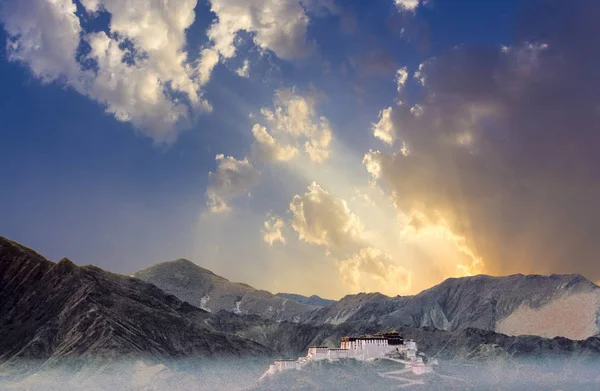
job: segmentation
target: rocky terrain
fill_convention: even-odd
[[[499,358],[508,358],[518,360],[563,358],[581,360],[591,359],[596,360],[600,358],[600,337],[590,337],[580,342],[561,337],[547,338],[536,336],[509,336],[492,331],[470,328],[452,331],[440,330],[428,327],[421,328],[406,326],[399,326],[387,329],[368,321],[356,321],[335,325],[326,324],[322,325],[297,324],[286,322],[276,324],[246,317],[237,317],[237,322],[227,319],[224,326],[227,331],[262,344],[278,352],[280,358],[293,359],[306,354],[308,346],[319,346],[338,347],[341,337],[349,335],[375,333],[395,330],[405,337],[416,341],[420,351],[428,357],[454,361],[478,361]]]
[[[331,300],[322,298],[316,295],[312,295],[309,297],[297,294],[283,293],[277,293],[276,296],[293,300],[300,303],[320,307],[325,307],[332,304],[336,302],[335,300]]]
[[[416,342],[427,358],[459,363],[477,363],[499,360],[510,362],[535,359],[541,361],[560,359],[594,363],[600,356],[600,339],[592,335],[576,340],[562,337],[546,338],[538,335],[512,336],[496,332],[498,328],[532,330],[540,334],[547,331],[562,332],[582,323],[586,326],[577,330],[582,333],[594,333],[596,325],[596,308],[593,300],[599,289],[581,276],[512,276],[501,278],[482,276],[449,280],[418,295],[407,297],[389,297],[379,294],[352,295],[324,306],[302,304],[293,299],[259,291],[247,285],[230,282],[188,261],[181,260],[160,264],[136,274],[139,278],[114,274],[92,266],[77,266],[66,258],[55,264],[31,250],[7,239],[0,239],[0,382],[6,372],[31,359],[46,367],[65,361],[79,367],[91,361],[97,364],[151,358],[155,364],[172,360],[207,358],[211,360],[256,357],[296,358],[305,354],[309,345],[338,346],[342,336],[395,330]],[[585,316],[573,316],[579,311],[585,306],[589,307]]]
[[[600,288],[580,275],[557,275],[545,276],[520,274],[506,277],[480,276],[448,279],[442,283],[415,296],[397,297],[388,297],[378,293],[351,295],[311,314],[303,321],[318,324],[336,324],[361,320],[369,320],[387,328],[402,325],[420,327],[426,326],[452,331],[469,328],[497,331],[512,335],[536,335],[549,338],[560,336],[575,339],[585,339],[599,333]]]
[[[475,328],[513,335],[535,335],[547,338],[559,336],[577,340],[583,340],[600,332],[600,288],[580,275],[515,275],[504,277],[479,276],[460,278],[451,278],[414,296],[390,297],[377,293],[364,293],[346,296],[339,301],[327,301],[315,296],[309,298],[292,294],[271,294],[240,283],[233,283],[185,259],[159,264],[133,274],[138,278],[151,283],[185,301],[212,312],[223,310],[240,315],[257,315],[265,319],[320,325],[337,325],[347,322],[368,321],[386,328],[401,326],[423,327],[427,326],[442,330],[454,331],[469,328]]]
[[[263,290],[258,290],[246,284],[232,282],[185,259],[161,263],[134,273],[133,276],[142,280],[153,284],[168,293],[197,307],[213,313],[223,310],[240,315],[258,315],[263,318],[279,321],[292,321],[297,322],[320,307],[301,303],[296,300],[275,295]]]
[[[216,329],[210,325],[212,315],[162,291],[153,285],[134,278],[113,274],[93,266],[78,267],[66,258],[56,263],[47,260],[37,253],[7,239],[0,238],[0,344],[0,365],[5,368],[24,360],[33,359],[45,362],[63,359],[92,360],[97,358],[150,357],[165,359],[180,357],[210,357],[271,354],[270,350],[259,344]]]

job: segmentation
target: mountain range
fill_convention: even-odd
[[[134,278],[110,273],[94,266],[78,267],[66,258],[57,263],[51,262],[35,252],[7,239],[0,238],[0,346],[0,364],[5,367],[13,366],[21,360],[36,359],[46,361],[77,358],[83,361],[100,357],[146,357],[171,358],[185,356],[238,356],[242,352],[246,355],[264,355],[272,352],[264,346],[228,333],[221,332],[210,325],[211,314],[167,294],[155,286]]]
[[[245,315],[259,315],[263,318],[278,321],[288,320],[297,322],[304,316],[318,308],[318,306],[304,304],[292,299],[275,295],[263,290],[258,290],[246,284],[232,282],[185,259],[180,259],[175,261],[160,263],[135,273],[131,276],[155,285],[164,291],[177,297],[197,307],[210,312],[217,312],[222,310]]]
[[[379,293],[364,293],[346,296],[338,301],[328,301],[318,298],[311,301],[300,295],[281,294],[273,295],[265,291],[257,290],[245,284],[233,283],[185,259],[157,264],[132,275],[138,278],[147,281],[189,303],[213,312],[221,310],[244,315],[256,315],[266,319],[319,325],[328,324],[335,325],[356,321],[368,321],[384,328],[393,328],[398,326],[427,327],[450,331],[473,328],[513,335],[534,335],[547,338],[560,337],[582,340],[600,333],[600,288],[580,275],[553,275],[549,276],[517,274],[505,277],[494,277],[483,275],[460,278],[449,278],[440,284],[413,296],[389,297]]]
[[[194,357],[233,357],[294,358],[305,353],[309,345],[337,346],[343,335],[381,332],[394,329],[417,342],[425,355],[451,359],[462,359],[493,355],[499,351],[515,357],[542,356],[546,354],[570,356],[600,356],[600,339],[595,336],[598,332],[598,300],[600,288],[578,275],[526,276],[492,277],[484,276],[450,279],[417,295],[390,297],[377,293],[350,295],[335,301],[262,291],[245,284],[231,282],[187,260],[160,263],[128,276],[111,273],[94,266],[78,266],[66,259],[56,263],[17,243],[0,236],[0,371],[16,367],[24,360],[35,359],[46,365],[63,360],[75,360],[82,365],[91,360],[107,360],[126,357],[149,357],[156,361]]]

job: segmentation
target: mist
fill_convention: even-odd
[[[299,371],[293,370],[269,376],[259,380],[268,367],[267,359],[244,359],[222,360],[190,359],[161,362],[149,360],[127,360],[115,361],[109,364],[97,364],[94,359],[81,366],[74,362],[46,363],[31,361],[23,361],[3,366],[0,373],[0,389],[16,391],[90,390],[94,391],[109,390],[257,390],[386,390],[400,388],[414,390],[462,390],[466,389],[483,390],[597,390],[600,386],[600,361],[596,358],[552,358],[515,360],[509,357],[489,359],[466,361],[439,361],[432,373],[423,375],[403,374],[388,377],[389,373],[402,372],[402,365],[384,359],[363,363],[352,360],[314,362]]]

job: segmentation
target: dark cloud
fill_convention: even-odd
[[[425,82],[421,116],[416,116],[407,105],[394,108],[393,119],[400,143],[406,141],[410,154],[372,154],[369,159],[381,165],[380,182],[394,193],[397,204],[405,213],[415,209],[429,222],[445,220],[454,232],[464,236],[472,249],[482,256],[486,265],[484,272],[499,274],[518,272],[579,272],[595,280],[600,279],[598,261],[600,246],[594,235],[600,231],[600,42],[600,2],[583,0],[575,2],[554,1],[530,2],[523,8],[516,43],[509,47],[458,47],[423,64],[419,73]]]

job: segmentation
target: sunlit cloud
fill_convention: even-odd
[[[206,193],[207,199],[207,203],[211,211],[217,213],[224,212],[230,209],[228,202],[237,197],[249,194],[251,189],[257,185],[260,178],[260,174],[246,158],[243,160],[237,160],[232,157],[226,157],[222,154],[216,156],[217,166],[216,172],[209,172],[209,183]]]
[[[394,1],[396,5],[401,10],[413,11],[419,6],[420,2],[420,0],[394,0]]]
[[[350,211],[346,202],[342,199],[334,197],[314,182],[308,188],[308,192],[303,195],[296,195],[290,204],[290,210],[293,216],[291,223],[292,228],[298,233],[300,239],[310,244],[340,247],[359,240],[364,229],[359,218]]]
[[[392,110],[393,112],[392,106],[382,110],[379,114],[379,121],[373,125],[373,135],[389,145],[393,145],[396,135],[395,126],[391,118]]]
[[[203,96],[200,86],[208,79],[203,73],[199,80],[185,50],[185,31],[194,22],[196,1],[182,1],[159,7],[155,3],[138,0],[103,0],[83,2],[88,18],[94,19],[100,14],[96,11],[102,10],[110,14],[111,20],[108,31],[89,32],[84,30],[75,3],[71,0],[46,1],[42,0],[26,0],[11,3],[3,7],[0,17],[9,36],[8,53],[9,59],[23,63],[43,82],[59,82],[100,103],[119,121],[132,123],[139,131],[159,144],[170,144],[176,139],[179,131],[189,127],[194,113],[210,112],[212,107]],[[90,45],[90,52],[77,58],[79,47],[84,44]],[[214,64],[214,58],[205,60]]]
[[[282,245],[286,245],[286,240],[282,232],[282,230],[285,225],[284,221],[280,218],[276,216],[273,216],[263,223],[263,239],[269,246],[273,246],[276,242],[280,242]]]
[[[310,95],[302,96],[290,89],[276,90],[273,109],[261,108],[261,117],[266,126],[256,124],[253,128],[252,132],[255,138],[254,149],[259,158],[269,161],[287,161],[293,159],[299,153],[299,148],[303,147],[310,160],[317,163],[323,163],[330,155],[329,147],[332,139],[332,131],[327,117],[317,115],[315,97]]]
[[[411,286],[411,274],[404,268],[394,263],[391,256],[375,248],[367,247],[362,249],[351,257],[337,262],[342,278],[351,286],[354,293],[375,291],[390,295],[395,295],[408,292]]]

